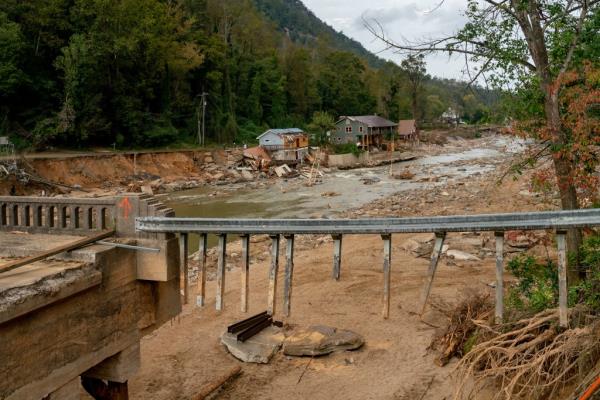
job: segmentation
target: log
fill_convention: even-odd
[[[95,242],[109,237],[114,235],[115,231],[111,230],[112,231],[107,231],[78,240],[65,245],[59,246],[49,250],[22,259],[16,260],[0,266],[0,273],[6,272],[31,263],[42,260],[47,258],[64,252],[71,251],[84,246],[95,243]]]
[[[238,376],[241,372],[241,366],[235,366],[229,371],[225,374],[219,377],[214,381],[205,386],[199,393],[192,398],[194,400],[203,400],[215,391],[225,384]]]

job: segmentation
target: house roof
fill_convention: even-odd
[[[398,126],[398,134],[401,135],[409,135],[414,133],[416,129],[416,123],[414,119],[412,120],[400,120]]]
[[[270,133],[280,136],[289,135],[301,135],[306,134],[301,129],[295,128],[285,128],[283,129],[270,129],[264,132],[264,133],[257,137],[257,139],[259,139],[266,135]]]
[[[368,115],[366,116],[342,116],[338,122],[338,123],[345,119],[349,119],[353,121],[357,121],[362,123],[366,125],[370,128],[393,127],[398,125],[396,123],[376,115]]]

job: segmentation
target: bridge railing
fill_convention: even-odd
[[[29,232],[40,232],[75,233],[83,231],[99,231],[114,227],[115,211],[115,199],[78,199],[43,197],[1,196],[0,201],[0,230],[17,230]]]
[[[392,235],[399,233],[435,233],[435,241],[421,299],[421,314],[425,309],[447,232],[495,232],[496,262],[496,298],[495,317],[498,322],[502,321],[504,297],[503,277],[504,271],[504,235],[506,231],[519,230],[555,230],[558,250],[559,300],[560,322],[562,326],[568,326],[566,233],[568,229],[600,226],[600,209],[583,210],[431,217],[354,219],[212,219],[149,217],[136,219],[136,230],[148,233],[180,233],[182,254],[187,254],[189,233],[199,234],[200,276],[198,282],[197,306],[204,306],[205,297],[207,234],[216,234],[219,238],[218,253],[216,309],[222,310],[224,293],[227,235],[236,235],[242,238],[242,258],[241,262],[242,282],[241,310],[247,312],[248,296],[250,235],[266,234],[271,237],[271,262],[269,273],[268,313],[275,314],[276,301],[280,238],[286,237],[286,258],[284,280],[284,315],[289,316],[291,308],[291,298],[294,262],[294,236],[304,234],[331,234],[334,240],[333,279],[340,280],[343,234],[377,234],[382,236],[384,253],[383,266],[384,281],[383,296],[383,318],[389,317],[390,299],[390,275],[392,248],[391,243]],[[188,276],[184,273],[184,293],[188,292]],[[187,257],[183,257],[183,270],[187,272]]]

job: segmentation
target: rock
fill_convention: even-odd
[[[243,179],[247,181],[255,180],[253,175],[250,171],[246,170],[242,170],[241,173]]]
[[[277,353],[283,342],[284,336],[279,327],[270,326],[266,328],[258,334],[244,342],[237,341],[235,335],[225,332],[221,337],[221,343],[225,345],[230,353],[241,361],[253,363],[261,363],[265,364],[269,362],[273,355]]]
[[[145,194],[151,195],[155,195],[154,194],[152,187],[149,185],[142,185],[141,188],[141,192]]]
[[[448,250],[446,253],[447,256],[459,261],[481,261],[481,259],[471,254],[458,250]]]
[[[204,158],[204,163],[213,163],[214,161],[212,157],[210,156],[208,156]]]
[[[286,338],[283,345],[283,350],[285,355],[298,356],[316,356],[329,354],[335,351],[355,350],[359,348],[364,344],[364,340],[362,336],[354,332],[326,326],[314,326],[300,331]]]

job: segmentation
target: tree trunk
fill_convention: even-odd
[[[562,208],[563,210],[578,209],[579,207],[577,192],[573,180],[573,167],[570,160],[564,156],[563,151],[553,151],[552,156]],[[562,130],[559,111],[558,94],[546,92],[545,109],[547,120],[547,124],[552,136],[552,143],[561,147],[567,143],[567,138]],[[582,235],[580,229],[571,229],[567,231],[567,250],[569,254],[575,255],[575,260],[579,260],[577,256],[582,242]],[[578,265],[578,261],[575,261],[574,265],[569,264],[568,273],[568,280],[571,285],[577,283],[584,277],[583,271],[579,271]]]

